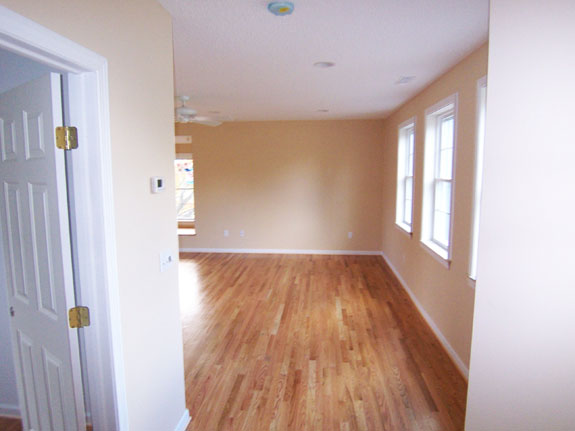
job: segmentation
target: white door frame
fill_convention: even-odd
[[[119,291],[117,272],[110,134],[107,59],[0,5],[0,48],[7,50],[67,73],[69,117],[67,122],[78,127],[79,137],[79,148],[75,150],[72,159],[73,190],[71,201],[76,219],[78,266],[80,281],[79,290],[83,305],[90,306],[92,324],[85,332],[87,366],[91,415],[95,430],[128,430],[128,422],[124,366],[122,353]]]

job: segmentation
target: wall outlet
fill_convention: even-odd
[[[172,250],[166,250],[160,253],[160,272],[163,272],[167,270],[174,262],[174,257],[171,251]]]
[[[223,233],[224,237],[229,237],[229,230],[225,229]]]
[[[239,234],[241,238],[245,237],[245,232],[242,228],[242,230],[240,230]]]
[[[353,237],[353,232],[348,232],[348,239],[352,239]]]

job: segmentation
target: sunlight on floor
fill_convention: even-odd
[[[196,262],[180,262],[179,267],[180,304],[180,310],[183,319],[193,317],[198,314],[201,310],[202,297],[200,291],[200,283],[198,277],[198,270]]]

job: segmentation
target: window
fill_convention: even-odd
[[[412,232],[413,189],[414,185],[414,155],[415,133],[415,120],[411,119],[399,125],[398,136],[398,158],[397,181],[396,206],[396,224],[408,233]]]
[[[424,171],[423,215],[422,220],[422,243],[433,252],[447,262],[450,258],[451,228],[452,222],[452,202],[454,183],[454,160],[456,133],[457,94],[453,95],[430,108],[426,112],[426,125]]]
[[[487,95],[487,77],[482,77],[477,84],[477,127],[476,138],[475,171],[473,201],[472,231],[470,259],[469,276],[472,280],[476,280],[477,276],[477,255],[479,228],[480,210],[480,204],[482,188],[483,160],[483,150],[485,138],[486,97]]]
[[[195,234],[195,210],[194,187],[194,182],[193,159],[191,154],[178,154],[174,164],[175,168],[176,188],[176,201],[178,228],[178,234]]]

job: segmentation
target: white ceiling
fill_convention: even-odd
[[[281,17],[268,13],[266,0],[158,0],[173,15],[176,93],[192,96],[188,105],[198,110],[200,115],[224,116],[240,121],[253,120],[332,119],[339,118],[383,118],[488,39],[488,0],[293,0],[295,9],[292,15]],[[335,67],[323,70],[312,65],[320,61],[336,62]],[[395,84],[401,76],[416,76],[411,83],[404,85]],[[319,109],[328,109],[329,113],[319,113]],[[209,113],[218,110],[219,115]]]

